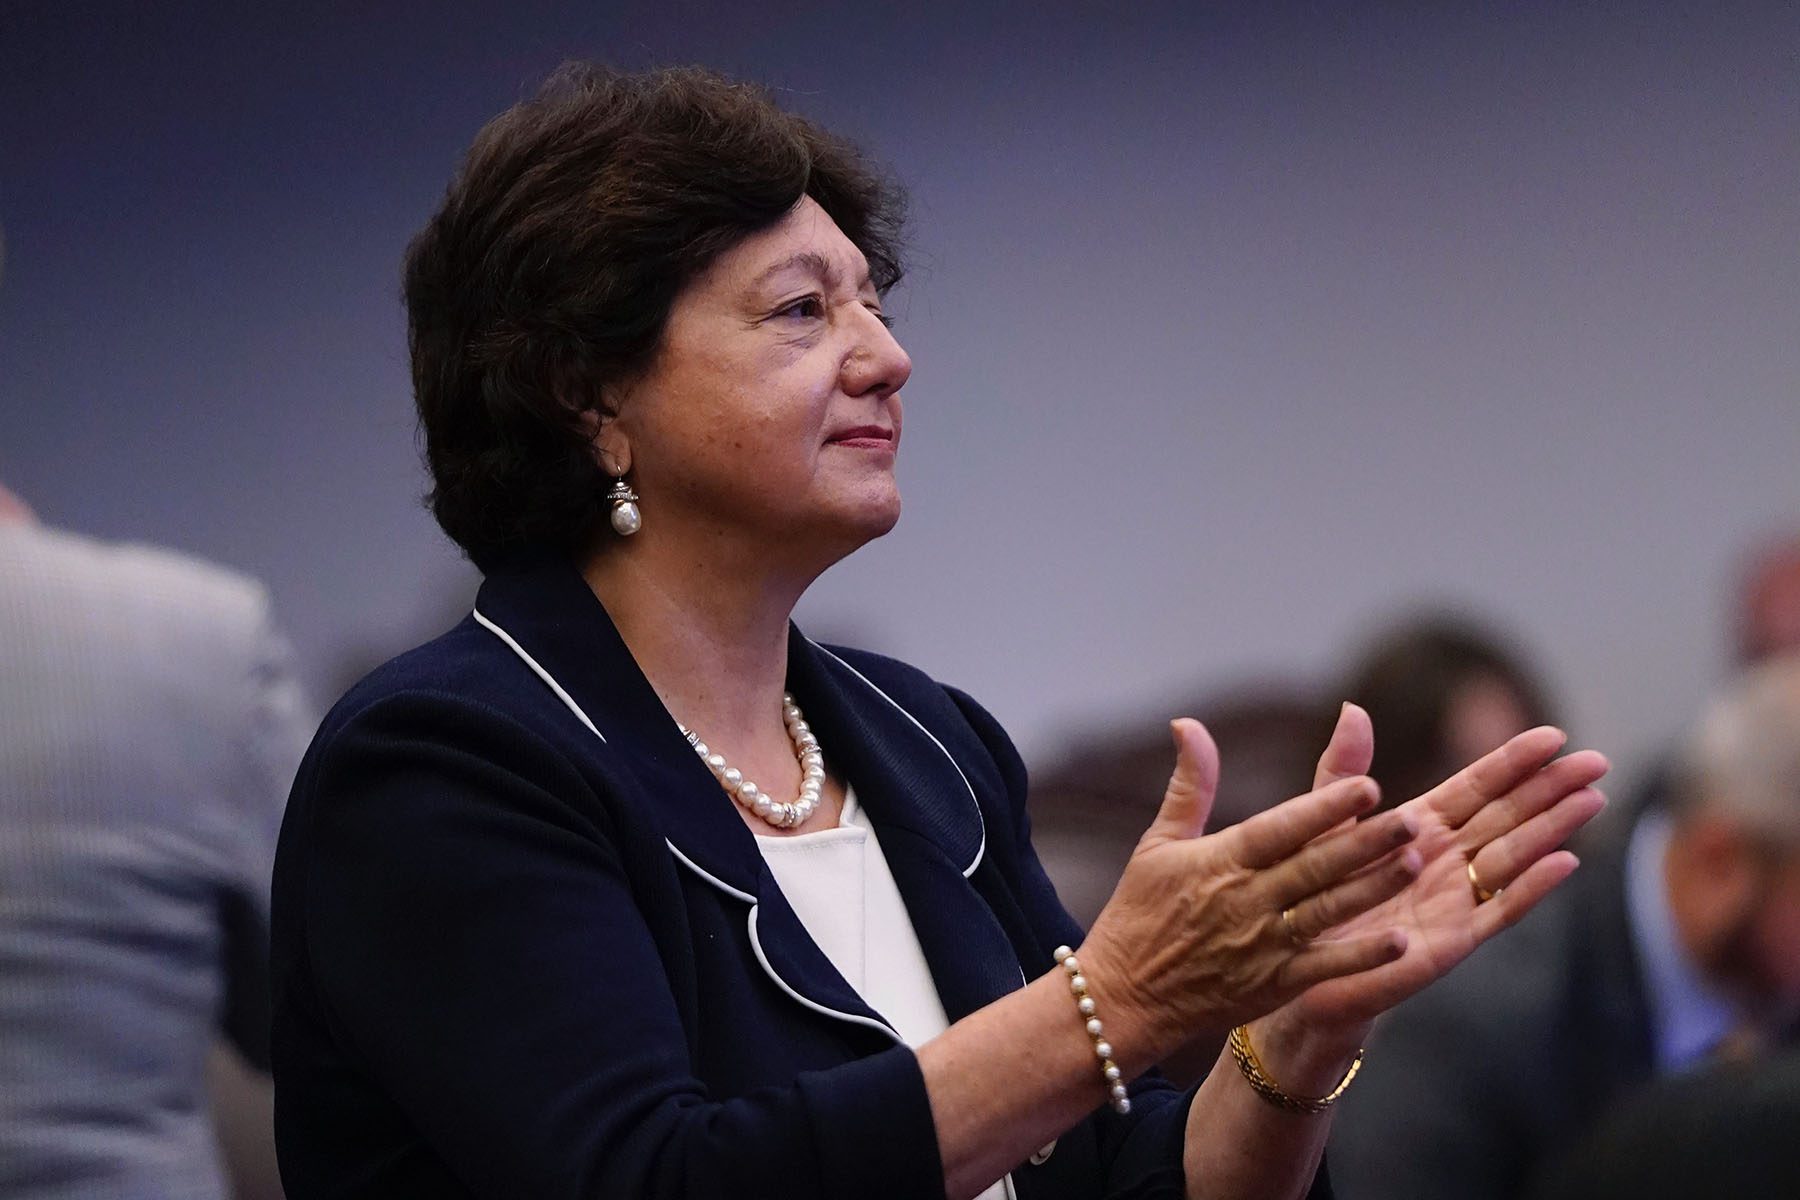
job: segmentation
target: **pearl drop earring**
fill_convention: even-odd
[[[610,503],[610,523],[614,531],[621,536],[630,536],[637,533],[642,527],[642,518],[638,503],[639,498],[621,476],[616,478],[606,498]]]

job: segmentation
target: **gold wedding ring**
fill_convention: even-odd
[[[1308,945],[1311,939],[1305,937],[1299,932],[1293,917],[1293,908],[1289,906],[1281,911],[1281,919],[1290,940],[1297,946],[1302,948]]]
[[[1480,881],[1476,873],[1474,864],[1472,859],[1466,863],[1467,876],[1475,897],[1475,901],[1478,905],[1492,899],[1500,893],[1486,888]]]

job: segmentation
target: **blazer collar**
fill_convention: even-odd
[[[662,809],[670,840],[691,862],[733,889],[755,896],[762,892],[764,868],[751,831],[696,756],[631,655],[603,606],[572,564],[544,563],[489,576],[478,592],[476,618],[509,645],[601,740],[627,749],[627,761]],[[790,625],[788,685],[820,739],[829,761],[853,783],[879,833],[891,826],[934,845],[965,877],[977,868],[985,849],[985,826],[971,785],[944,746],[895,700],[832,651],[819,647]]]
[[[625,761],[654,804],[671,851],[689,868],[725,892],[753,906],[750,934],[773,977],[802,1003],[860,1023],[885,1025],[841,978],[801,926],[764,863],[753,834],[696,755],[637,665],[604,608],[572,564],[543,563],[490,575],[479,590],[475,618],[499,638],[603,741],[627,749]],[[829,761],[851,781],[876,830],[952,1021],[1019,985],[1015,954],[991,912],[967,881],[985,852],[985,825],[971,785],[945,747],[896,700],[835,653],[818,646],[790,625],[788,685],[817,733]],[[971,956],[970,937],[982,943]]]

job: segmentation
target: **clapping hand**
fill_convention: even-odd
[[[1368,1021],[1443,975],[1489,938],[1518,921],[1576,869],[1578,859],[1560,846],[1604,806],[1604,797],[1593,787],[1610,765],[1600,753],[1584,750],[1556,758],[1567,739],[1557,728],[1539,727],[1518,735],[1430,791],[1398,807],[1418,828],[1412,846],[1421,861],[1417,877],[1395,895],[1325,931],[1320,940],[1359,940],[1374,931],[1396,930],[1404,937],[1405,951],[1392,961],[1359,973],[1325,981],[1304,992],[1292,1005],[1292,1014],[1310,1027],[1352,1027]],[[1366,712],[1347,704],[1317,770],[1316,787],[1362,774],[1373,759],[1373,733]]]
[[[1358,821],[1378,803],[1377,787],[1366,777],[1374,742],[1366,712],[1347,704],[1318,767],[1314,790],[1218,833],[1202,836],[1218,780],[1218,752],[1205,728],[1190,719],[1171,723],[1178,758],[1161,810],[1136,847],[1118,886],[1080,950],[1090,978],[1105,989],[1109,1026],[1132,1031],[1112,1041],[1145,1065],[1202,1031],[1217,1031],[1278,1010],[1283,1025],[1333,1034],[1353,1047],[1372,1018],[1440,977],[1487,939],[1523,916],[1578,865],[1559,845],[1605,803],[1591,786],[1608,768],[1603,756],[1587,750],[1556,759],[1565,737],[1547,726],[1523,733],[1427,793],[1389,812]],[[1479,901],[1477,885],[1493,895]]]

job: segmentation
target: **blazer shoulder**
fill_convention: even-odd
[[[869,650],[831,643],[815,643],[818,647],[897,700],[901,694],[910,695],[944,689],[942,685],[926,672],[901,660]]]
[[[449,721],[471,720],[486,726],[514,726],[547,743],[556,741],[555,733],[568,718],[542,681],[520,668],[510,650],[470,618],[466,618],[446,632],[379,665],[350,688],[327,713],[313,747],[318,753],[347,729],[402,711],[416,713],[415,725],[436,726],[440,736],[449,736]]]
[[[616,832],[605,796],[620,786],[615,761],[605,758],[606,747],[578,726],[568,731],[566,715],[530,672],[511,672],[512,656],[502,648],[503,658],[485,648],[492,638],[471,621],[376,668],[341,698],[319,727],[297,775],[288,806],[284,841],[304,839],[321,814],[380,806],[428,821],[466,809],[469,804],[508,807],[590,835],[612,836]]]
[[[1026,769],[1015,747],[998,720],[967,692],[938,680],[916,666],[873,652],[838,646],[820,646],[857,673],[927,730],[968,773],[971,768],[991,784],[991,792],[1020,804],[1026,789]]]
[[[941,682],[919,668],[889,656],[849,647],[820,644],[820,649],[835,658],[936,736],[949,732],[960,738],[973,734],[984,744],[988,741],[986,729],[999,730],[998,724],[977,702],[957,688]]]

